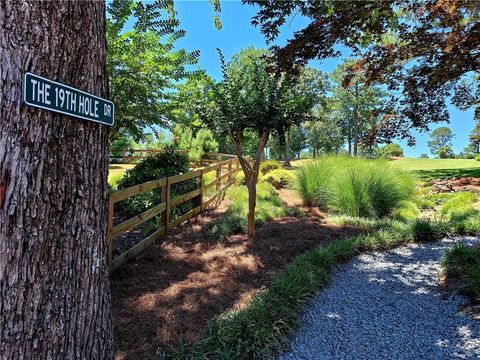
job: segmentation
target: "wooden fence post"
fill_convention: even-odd
[[[107,232],[108,240],[108,268],[110,272],[111,270],[112,265],[113,243],[112,231],[113,227],[113,221],[114,203],[111,196],[109,196],[108,207],[108,224],[107,228],[108,228]]]
[[[222,164],[219,162],[217,163],[218,167],[216,170],[216,190],[219,191],[221,186],[221,182],[220,179],[222,171]]]
[[[232,180],[232,173],[231,175],[232,170],[232,166],[233,158],[231,159],[230,160],[228,164],[228,184],[229,186]]]
[[[168,177],[166,180],[165,191],[165,193],[164,200],[166,204],[165,213],[165,218],[162,220],[164,220],[165,232],[169,231],[168,230],[168,226],[170,213],[170,185],[171,187],[170,182]],[[162,197],[163,199],[163,195],[162,193]]]

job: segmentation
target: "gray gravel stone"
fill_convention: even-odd
[[[316,296],[301,316],[302,325],[292,341],[290,351],[279,356],[279,360],[372,359],[480,359],[480,321],[476,321],[460,313],[458,308],[468,301],[457,293],[445,299],[438,281],[440,273],[439,260],[447,247],[453,244],[453,240],[444,240],[440,242],[402,247],[386,252],[377,252],[360,255],[346,264],[339,266],[334,272],[331,285]],[[480,244],[480,239],[472,238],[463,238],[454,240],[474,244]]]

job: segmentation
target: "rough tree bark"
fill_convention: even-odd
[[[239,131],[233,134],[229,133],[233,141],[236,154],[245,176],[245,181],[248,191],[249,198],[248,199],[248,207],[249,209],[247,217],[247,235],[249,239],[253,239],[255,236],[255,219],[256,197],[256,188],[258,180],[261,160],[261,155],[268,141],[269,133],[266,129],[261,135],[257,149],[255,159],[252,165],[243,155],[241,139],[241,132]]]
[[[0,291],[0,357],[4,359],[111,359],[113,354],[109,283],[107,269],[107,247],[106,234],[107,214],[108,130],[106,126],[22,105],[22,75],[26,70],[102,97],[107,97],[105,22],[105,5],[103,1],[28,1],[0,0]]]

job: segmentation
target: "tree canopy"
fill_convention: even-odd
[[[257,5],[260,9],[252,21],[254,25],[258,25],[269,41],[274,40],[289,17],[299,14],[312,20],[305,28],[299,31],[282,47],[274,46],[273,50],[282,67],[290,67],[297,63],[305,63],[314,58],[322,59],[340,55],[338,44],[350,48],[359,59],[351,69],[351,77],[355,72],[363,71],[369,83],[380,81],[387,84],[397,105],[396,115],[388,120],[393,123],[389,135],[407,137],[412,126],[427,131],[429,123],[448,121],[447,100],[450,96],[454,103],[463,108],[478,105],[479,83],[474,81],[473,74],[480,70],[480,15],[478,2],[465,0],[403,0],[381,1],[331,1],[327,0],[287,1],[244,0],[244,3]],[[348,75],[343,83],[349,85]]]
[[[197,74],[197,71],[188,71],[188,66],[198,63],[199,51],[189,52],[183,49],[176,49],[175,44],[177,40],[185,36],[185,31],[179,29],[179,23],[175,16],[173,0],[160,0],[146,4],[136,0],[114,0],[108,4],[108,12],[106,28],[108,49],[107,54],[107,68],[110,85],[110,99],[116,104],[115,125],[110,133],[110,140],[114,140],[123,134],[129,134],[137,140],[141,139],[144,129],[153,125],[166,126],[169,113],[172,109],[172,102],[169,101],[175,88],[181,80]],[[126,24],[132,18],[134,22],[133,29],[126,31]]]
[[[428,146],[432,154],[437,155],[440,149],[446,147],[451,147],[451,142],[454,137],[454,135],[451,130],[447,127],[440,127],[434,130],[433,130],[430,136],[430,140],[428,142]]]

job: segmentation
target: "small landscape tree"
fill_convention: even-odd
[[[221,132],[228,134],[232,141],[235,153],[236,153],[245,176],[245,181],[249,195],[249,204],[247,234],[251,240],[255,235],[256,184],[258,180],[260,163],[264,149],[271,133],[280,128],[286,128],[294,120],[302,117],[314,106],[291,106],[290,90],[297,85],[297,78],[292,75],[272,72],[273,64],[269,60],[269,51],[248,48],[235,55],[229,64],[226,64],[220,51],[224,79],[217,87],[218,116],[213,118],[219,119],[213,124]],[[259,139],[253,164],[245,157],[242,141],[244,133],[250,131],[258,134]]]

